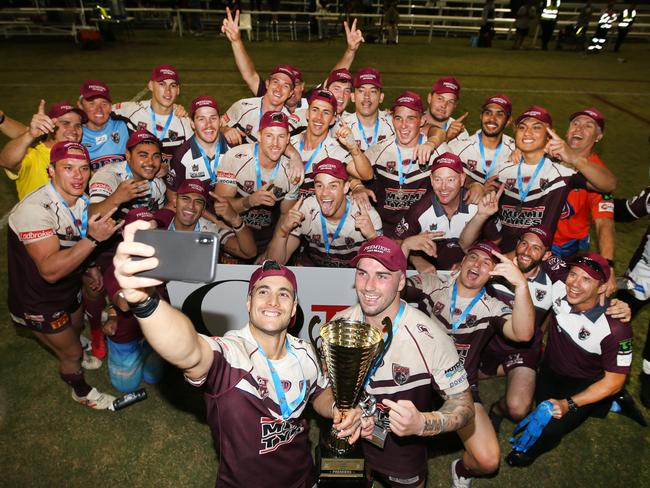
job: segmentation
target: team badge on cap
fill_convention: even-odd
[[[335,82],[352,83],[353,79],[352,75],[348,69],[344,68],[340,68],[332,71],[329,75],[326,82],[326,87],[328,87]]]
[[[405,91],[395,99],[392,109],[395,110],[395,108],[401,106],[406,107],[420,113],[424,112],[423,104],[421,98],[417,93],[410,91]]]
[[[130,150],[136,146],[141,143],[148,143],[155,144],[160,148],[160,141],[151,133],[145,129],[141,129],[133,133],[132,133],[127,141],[126,147]]]
[[[180,83],[180,82],[177,70],[171,65],[167,64],[162,64],[155,67],[152,71],[151,80],[158,82],[170,79]]]
[[[314,100],[319,100],[323,101],[327,103],[331,106],[334,111],[336,111],[337,105],[337,101],[333,93],[327,90],[315,90],[311,92],[308,102],[310,105]]]
[[[381,89],[382,87],[382,82],[380,72],[373,68],[368,67],[359,69],[355,75],[353,82],[354,89],[361,87],[363,85],[371,85]]]
[[[611,270],[608,261],[599,254],[594,252],[590,252],[575,258],[570,262],[570,266],[574,266],[580,268],[593,278],[606,283],[610,278]]]
[[[297,80],[296,75],[296,68],[290,65],[278,65],[271,70],[270,77],[276,74],[281,74],[285,75],[290,79],[291,83],[295,85]]]
[[[81,123],[83,124],[87,123],[88,119],[86,113],[82,110],[77,107],[66,101],[57,102],[52,105],[47,114],[51,118],[57,118],[65,115],[71,112],[78,114],[81,118]]]
[[[529,233],[535,234],[540,240],[544,246],[544,247],[549,248],[552,246],[552,241],[553,237],[545,227],[541,225],[537,225],[539,226],[534,226],[529,228],[525,230],[524,234]]]
[[[552,126],[552,118],[549,111],[541,106],[534,105],[530,107],[517,118],[514,125],[518,125],[522,121],[527,118],[534,118],[542,122]]]
[[[215,109],[219,114],[219,108],[217,102],[212,97],[208,96],[200,96],[196,98],[191,102],[190,113],[190,118],[193,118],[197,110],[204,107],[210,107]]]
[[[188,194],[192,193],[201,195],[207,202],[209,195],[208,190],[201,180],[195,179],[188,179],[183,181],[179,187],[177,191],[178,195]]]
[[[484,110],[489,104],[495,104],[499,106],[506,112],[509,117],[512,112],[512,103],[510,99],[506,95],[502,94],[497,94],[486,99],[483,105]]]
[[[432,93],[442,94],[446,93],[450,93],[456,95],[456,97],[459,97],[461,88],[460,84],[456,78],[452,77],[442,77],[436,81],[436,82],[432,87]]]
[[[110,102],[111,102],[111,98],[109,89],[107,85],[103,82],[99,80],[87,80],[81,85],[80,92],[80,96],[85,100],[91,101],[97,98],[102,98]]]
[[[321,173],[330,175],[338,179],[342,180],[347,181],[348,177],[347,171],[345,167],[341,161],[333,158],[327,157],[315,165],[312,173],[315,180],[316,175]]]
[[[268,111],[264,113],[260,122],[259,130],[261,131],[266,128],[271,127],[281,127],[289,130],[289,121],[288,117],[285,113],[277,111]]]
[[[366,241],[360,248],[356,256],[350,261],[354,266],[363,258],[370,258],[379,262],[385,267],[391,271],[401,271],[406,274],[407,260],[399,244],[390,238],[383,236],[379,236],[374,239]]]
[[[90,157],[86,147],[79,143],[68,141],[61,141],[63,142],[58,142],[53,145],[50,152],[50,162],[54,164],[59,161],[65,159],[74,159],[90,161]],[[82,151],[81,155],[73,152],[71,153],[72,150]]]
[[[500,253],[500,248],[492,241],[485,240],[483,241],[479,241],[474,244],[468,249],[467,253],[474,251],[481,251],[488,255],[495,263],[499,263],[499,258],[493,253],[496,252]]]
[[[577,116],[583,115],[587,116],[594,120],[603,132],[604,131],[605,125],[605,119],[603,114],[597,109],[593,107],[590,107],[574,113],[570,115],[569,119],[570,121],[574,120]]]
[[[462,160],[456,155],[450,152],[445,152],[434,159],[431,169],[432,173],[441,168],[446,167],[451,169],[457,173],[461,174],[464,172]]]

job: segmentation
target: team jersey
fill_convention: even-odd
[[[568,192],[567,199],[559,219],[553,241],[553,245],[567,249],[562,254],[567,257],[579,251],[588,249],[588,244],[591,221],[598,219],[614,219],[614,203],[610,198],[599,193],[582,189],[574,189]],[[604,167],[605,163],[594,153],[587,159],[592,163]],[[579,249],[577,243],[584,240],[583,248]]]
[[[257,91],[253,94],[257,97],[263,97],[267,92],[267,88],[265,80],[262,80],[260,76]],[[308,106],[308,102],[307,98],[303,96],[299,101],[296,110],[303,110]]]
[[[429,113],[425,113],[422,119],[422,128],[427,130],[431,127],[433,118],[431,117]],[[446,122],[442,125],[441,129],[446,131],[449,127],[450,124],[456,120],[454,117],[449,117]],[[465,128],[455,138],[465,139],[469,139],[469,134]]]
[[[257,168],[259,164],[254,155],[256,144],[243,144],[229,150],[223,158],[220,164],[217,176],[218,184],[223,184],[235,188],[237,197],[245,197],[251,195],[266,183],[272,180],[274,186],[272,190],[276,198],[276,205],[272,207],[261,206],[252,208],[242,214],[242,219],[253,231],[259,254],[265,250],[272,237],[275,225],[279,218],[281,212],[280,205],[283,200],[297,200],[299,196],[299,186],[290,182],[289,175],[289,160],[283,155],[278,163],[277,171],[260,167],[261,186],[257,183]]]
[[[450,278],[443,281],[436,273],[424,273],[407,278],[405,292],[405,299],[410,302],[416,303],[419,309],[430,316],[453,338],[458,355],[467,373],[470,384],[476,384],[478,380],[478,373],[480,361],[480,354],[495,332],[502,333],[504,324],[510,319],[512,312],[511,306],[485,293],[467,314],[463,321],[454,328],[453,322],[459,320],[473,298],[457,296],[455,309],[452,318],[450,308],[453,286],[457,278]]]
[[[113,106],[113,110],[117,115],[121,115],[130,120],[134,130],[146,129],[158,138],[162,144],[162,155],[163,163],[169,164],[174,153],[177,148],[193,135],[189,117],[178,117],[173,112],[169,115],[160,115],[154,114],[151,108],[151,100],[134,102],[125,102],[119,103]],[[169,126],[166,128],[170,116]]]
[[[516,163],[507,165],[498,172],[498,181],[505,184],[505,190],[501,198],[499,214],[503,226],[502,239],[500,246],[502,252],[509,252],[514,248],[519,237],[529,227],[541,225],[545,226],[550,233],[554,233],[568,193],[571,188],[586,188],[586,180],[582,174],[545,158],[540,170],[531,183],[531,179],[538,166],[534,164]],[[518,182],[518,174],[521,170],[521,186],[524,192],[530,184],[530,189],[523,202]]]
[[[431,412],[440,392],[450,396],[468,390],[467,375],[457,354],[452,341],[434,321],[422,312],[406,304],[405,310],[394,334],[392,341],[378,368],[372,376],[365,390],[370,394],[376,397],[379,416],[378,423],[387,429],[389,410],[380,402],[385,399],[394,401],[409,400],[422,412]],[[400,437],[388,432],[383,450],[367,442],[363,442],[364,457],[369,467],[389,476],[407,477],[420,472],[427,461],[427,439],[418,436]],[[335,318],[346,318],[354,320],[363,320],[363,312],[358,304],[336,314]]]
[[[314,194],[313,169],[319,162],[328,157],[333,158],[345,163],[349,156],[349,152],[334,138],[328,136],[321,142],[322,146],[311,150],[301,149],[304,145],[305,133],[291,136],[290,142],[300,154],[305,168],[305,174],[304,181],[300,188],[301,194],[306,197]]]
[[[125,160],[121,162],[105,166],[95,173],[91,178],[89,186],[90,202],[95,203],[101,202],[113,194],[121,183],[131,177],[126,169],[128,164]],[[165,193],[166,189],[165,184],[162,178],[157,177],[149,182],[150,193],[146,196],[129,201],[121,206],[120,211],[125,213],[134,208],[138,208],[145,207],[152,211],[157,210],[163,206],[165,202]]]
[[[566,297],[566,287],[555,290],[553,298],[553,311],[549,328],[548,340],[545,352],[545,362],[555,373],[573,378],[600,380],[606,372],[629,374],[632,360],[632,327],[606,315],[605,311],[608,305],[598,305],[584,312],[574,312]]]
[[[28,194],[46,184],[50,181],[50,178],[47,169],[50,163],[50,148],[41,141],[36,146],[30,147],[22,161],[18,173],[14,173],[6,168],[5,171],[8,177],[15,182],[19,200],[24,199]]]
[[[290,233],[302,239],[303,247],[299,257],[299,263],[304,266],[331,267],[351,267],[350,261],[356,255],[358,250],[366,240],[358,229],[354,228],[356,224],[354,218],[360,211],[358,205],[348,198],[349,209],[342,226],[336,238],[332,239],[340,222],[331,222],[325,218],[327,233],[327,237],[330,248],[328,253],[323,237],[322,222],[322,212],[317,198],[309,198],[304,201],[300,210],[305,216],[304,220]],[[377,234],[382,235],[382,223],[378,213],[372,208],[367,211]]]
[[[639,300],[647,300],[650,296],[650,227],[648,227],[645,234],[633,256],[628,266],[625,276],[628,280],[627,286],[631,293]],[[648,186],[637,195],[627,200],[616,200],[616,221],[627,221],[639,219],[650,214],[650,186]]]
[[[198,143],[195,135],[194,135],[185,142],[175,151],[170,164],[170,168],[165,178],[166,187],[175,192],[186,179],[197,179],[203,181],[210,182],[209,188],[212,192],[216,183],[216,176],[220,162],[228,149],[227,141],[220,135],[217,144],[218,152],[213,159],[208,162],[204,159],[198,147]]]
[[[481,131],[479,130],[471,137],[463,138],[459,136],[446,144],[449,151],[459,156],[463,163],[464,170],[467,175],[474,180],[482,184],[487,180],[488,174],[491,176],[496,175],[509,159],[512,152],[515,148],[515,142],[513,138],[503,133],[500,146],[495,149],[484,148],[484,156],[481,155]],[[495,154],[497,157],[495,161]]]
[[[291,122],[291,131],[292,135],[296,135],[302,133],[307,129],[308,121],[308,106],[304,106],[306,107],[297,109],[293,114]],[[346,119],[354,114],[349,113],[351,112],[344,111],[341,115],[336,115],[335,119],[330,127],[329,132],[330,137],[335,138],[335,135],[340,125],[341,120]]]
[[[95,172],[105,165],[118,162],[125,160],[126,144],[129,137],[128,120],[112,113],[105,126],[101,129],[97,131],[93,130],[86,126],[83,127],[83,133],[81,142],[88,150],[90,156],[91,172]]]
[[[233,104],[223,116],[223,122],[229,127],[239,129],[244,135],[243,143],[254,143],[258,142],[259,134],[259,127],[263,113],[262,109],[263,97],[253,97],[238,100]],[[289,116],[290,123],[293,123],[294,118],[284,106],[281,111]]]
[[[399,170],[396,163],[398,156],[396,138],[390,138],[373,145],[364,153],[373,167],[374,179],[370,187],[374,192],[377,199],[376,207],[382,219],[385,235],[392,238],[396,238],[396,228],[398,224],[410,208],[418,202],[431,188],[431,167],[429,162],[438,155],[437,150],[433,153],[428,163],[423,166],[413,159],[415,148],[400,148],[402,161],[403,184],[400,184]]]
[[[320,367],[319,361],[312,347],[300,339],[287,335],[290,351],[281,359],[271,361],[279,377],[289,404],[297,400],[304,387],[306,395],[287,419],[282,417],[276,392],[267,362],[248,326],[240,330],[230,331],[222,338],[201,336],[213,350],[213,363],[205,378],[195,381],[187,379],[194,387],[204,386],[207,418],[220,459],[217,486],[226,488],[255,487],[303,487],[312,475],[313,469],[308,436],[308,420],[302,415],[308,401],[312,401],[328,387],[328,382]]]
[[[435,240],[437,255],[434,259],[436,269],[447,270],[451,269],[453,265],[461,261],[465,254],[459,244],[459,238],[463,229],[476,214],[478,209],[477,205],[464,203],[465,190],[461,187],[458,208],[450,219],[438,198],[433,191],[427,192],[402,218],[396,227],[395,238],[401,240],[425,232],[431,232],[440,231],[446,233],[441,237]],[[494,240],[498,239],[501,226],[498,218],[488,220],[483,229],[483,233],[487,239]]]
[[[379,110],[376,121],[376,125],[369,127],[362,126],[356,113],[347,114],[343,119],[352,131],[354,138],[362,151],[366,151],[371,146],[386,140],[390,140],[394,139],[395,135],[392,119],[390,112]]]
[[[80,293],[82,266],[54,283],[47,282],[41,275],[35,263],[26,250],[28,246],[54,236],[58,238],[60,249],[69,249],[81,239],[80,230],[82,223],[82,217],[86,204],[81,198],[68,210],[51,184],[46,184],[28,195],[25,199],[14,206],[8,217],[8,269],[9,281],[8,306],[13,317],[34,322],[54,312],[67,309],[67,306],[76,302]],[[55,323],[51,328],[56,329]]]

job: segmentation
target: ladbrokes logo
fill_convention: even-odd
[[[285,421],[281,419],[274,419],[266,417],[260,417],[261,429],[261,448],[258,454],[265,454],[274,451],[282,445],[291,443],[294,438],[304,430],[302,423],[293,423],[291,420]]]
[[[44,238],[50,236],[54,235],[53,229],[45,229],[43,230],[29,231],[25,232],[21,232],[19,236],[21,241],[26,241]]]

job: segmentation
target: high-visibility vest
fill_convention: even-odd
[[[636,14],[636,10],[632,9],[631,11],[627,9],[626,8],[623,12],[622,17],[618,25],[619,28],[628,28],[633,21],[634,21]]]
[[[557,20],[559,8],[562,0],[546,0],[546,4],[542,12],[541,17],[542,20],[553,21]]]
[[[598,22],[599,28],[602,28],[607,30],[611,29],[612,25],[616,21],[617,15],[616,13],[605,11],[601,16]]]

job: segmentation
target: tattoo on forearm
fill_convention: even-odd
[[[473,400],[470,391],[466,391],[446,397],[444,404],[438,411],[424,413],[425,423],[422,435],[431,436],[436,435],[440,433],[456,431],[465,426],[471,421],[474,416]]]

